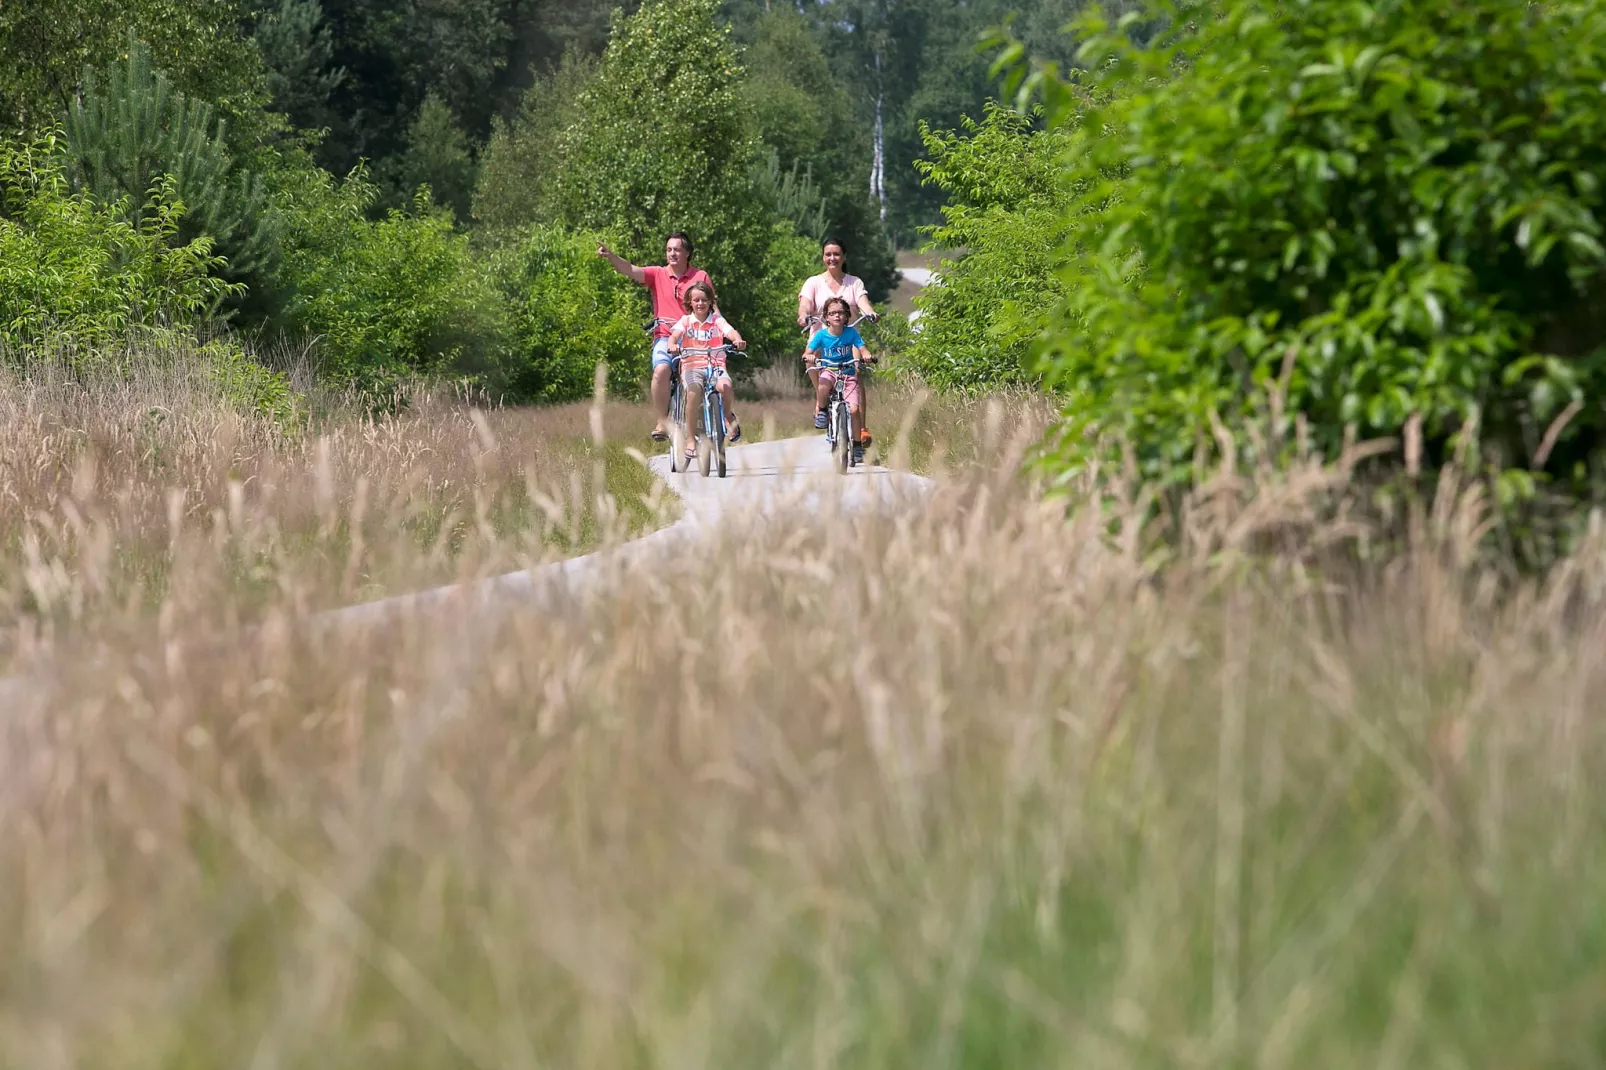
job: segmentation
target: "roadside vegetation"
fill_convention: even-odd
[[[1062,5],[839,0],[812,6],[653,0],[612,16],[587,3],[266,4],[60,2],[1,9],[1,72],[0,101],[15,130],[0,152],[0,926],[0,1064],[24,1066],[1094,1067],[1098,1068],[1599,1066],[1606,761],[1602,399],[1606,349],[1606,2],[1304,1]],[[753,440],[811,433],[791,309],[828,229],[881,299],[895,246],[927,237],[940,280],[873,329],[875,458],[934,477],[929,496],[845,515],[832,504],[731,518],[692,552],[664,559],[650,540],[568,592],[333,623],[319,610],[528,567],[627,540],[675,519],[675,498],[646,469],[644,295],[593,255],[599,239],[644,262],[684,226],[752,347],[737,407]],[[885,203],[867,182],[871,158],[885,161]]]

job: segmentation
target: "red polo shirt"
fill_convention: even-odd
[[[678,277],[671,274],[666,266],[649,265],[641,268],[651,299],[654,318],[668,322],[656,324],[653,333],[655,339],[669,336],[672,325],[687,313],[683,300],[686,289],[695,282],[712,283],[708,275],[701,269],[688,265],[686,273]]]

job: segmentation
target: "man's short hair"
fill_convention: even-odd
[[[692,255],[694,247],[691,239],[689,235],[683,231],[676,231],[668,234],[665,239],[666,243],[670,241],[678,239],[683,243],[688,258]]]

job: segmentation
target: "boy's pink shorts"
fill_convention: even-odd
[[[857,375],[849,375],[844,377],[844,396],[850,408],[858,407],[860,400],[859,381]],[[828,368],[820,369],[820,384],[829,391],[832,387],[838,375],[836,371]]]

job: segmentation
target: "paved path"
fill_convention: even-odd
[[[842,510],[853,513],[914,507],[934,486],[928,478],[875,465],[860,465],[843,474],[836,471],[822,432],[807,436],[727,447],[727,477],[702,476],[695,466],[690,472],[670,473],[667,453],[649,458],[649,466],[684,503],[683,515],[676,523],[635,540],[586,555],[468,584],[450,585],[325,612],[316,619],[319,625],[335,626],[378,622],[399,610],[479,598],[525,600],[572,596],[607,573],[685,554],[689,542],[706,535],[709,529],[773,522],[794,515],[801,519]]]
[[[675,523],[640,538],[590,554],[465,584],[447,585],[322,612],[311,621],[315,631],[336,633],[383,624],[405,613],[492,604],[519,605],[572,598],[626,569],[674,561],[713,529],[728,531],[749,524],[827,517],[839,510],[857,514],[917,508],[934,485],[925,477],[866,463],[841,474],[836,471],[822,432],[807,436],[728,447],[727,477],[702,476],[695,467],[688,473],[669,473],[667,453],[649,458],[648,464],[683,501],[683,516]],[[25,686],[26,678],[0,678],[0,710],[43,696],[41,687]]]
[[[507,601],[522,604],[576,596],[611,572],[685,554],[688,541],[705,536],[712,527],[727,530],[736,525],[768,523],[796,514],[799,518],[828,516],[840,509],[851,513],[914,508],[933,487],[927,478],[871,465],[857,466],[844,475],[836,471],[822,432],[794,438],[728,447],[727,477],[669,472],[667,454],[651,457],[648,464],[684,502],[683,516],[677,523],[630,542],[583,556],[465,584],[449,585],[327,611],[314,616],[313,629],[336,632],[382,624],[404,612]],[[39,694],[39,688],[25,688],[23,678],[0,678],[0,711]],[[926,285],[932,272],[922,268],[903,268],[903,278]]]

